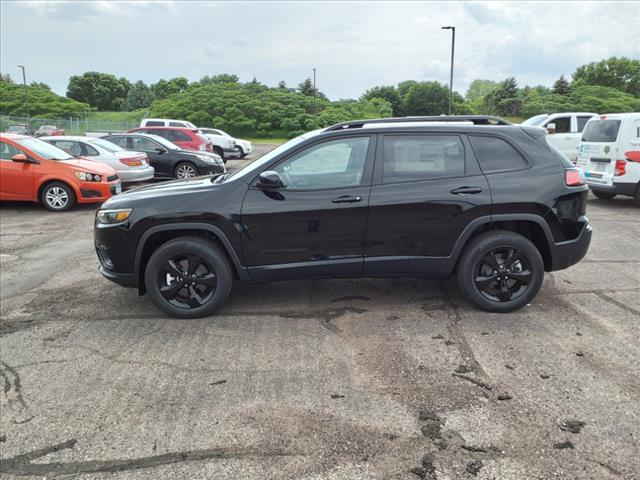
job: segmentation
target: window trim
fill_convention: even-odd
[[[263,190],[256,186],[258,178],[263,172],[273,170],[281,164],[285,162],[304,150],[311,148],[322,143],[326,143],[331,141],[342,140],[352,138],[360,138],[365,137],[369,138],[369,142],[364,165],[360,184],[349,186],[343,186],[327,188],[299,189],[281,189],[286,192],[312,192],[341,190],[371,186],[372,182],[373,164],[378,143],[377,140],[378,135],[374,133],[356,133],[348,135],[343,135],[327,137],[316,139],[313,142],[297,145],[295,149],[290,152],[285,152],[284,156],[275,160],[257,173],[249,182],[249,190]]]
[[[376,157],[373,186],[382,186],[421,182],[426,182],[467,177],[473,175],[481,174],[481,172],[473,172],[470,166],[469,149],[464,134],[457,131],[453,132],[435,132],[431,131],[427,132],[391,132],[379,133],[380,139],[376,153]],[[464,170],[462,175],[435,177],[431,178],[410,179],[401,181],[388,182],[384,182],[384,136],[394,137],[403,136],[441,136],[458,137],[463,148]]]
[[[82,157],[83,156],[92,157],[99,156],[102,154],[99,150],[92,146],[84,142],[79,142],[81,146]],[[89,149],[91,149],[96,152],[95,154],[91,154],[89,153]]]
[[[508,138],[500,135],[487,133],[471,133],[467,135],[469,144],[479,166],[481,174],[485,175],[501,173],[515,172],[528,170],[532,168],[533,164],[529,158],[522,149]],[[525,166],[521,168],[510,168],[495,170],[483,170],[481,161],[473,146],[471,139],[471,137],[490,137],[497,138],[507,143],[518,152],[525,162]]]

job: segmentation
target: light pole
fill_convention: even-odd
[[[314,66],[313,71],[313,104],[314,124],[314,129],[317,129],[317,119],[316,98],[316,69]]]
[[[30,117],[29,110],[28,94],[27,90],[26,77],[25,68],[22,64],[17,66],[22,69],[23,82],[24,88],[24,92],[26,108],[27,124],[29,124],[29,115]]]
[[[454,58],[455,36],[455,26],[444,26],[440,29],[452,30],[451,57],[450,74],[449,91],[449,95],[448,114],[451,115],[452,113],[452,88],[453,78]]]

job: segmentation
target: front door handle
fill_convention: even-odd
[[[451,190],[450,193],[458,195],[466,195],[477,194],[482,192],[482,188],[478,187],[472,187],[464,186]]]
[[[363,199],[359,196],[345,195],[343,195],[332,199],[332,203],[354,203],[359,202]]]

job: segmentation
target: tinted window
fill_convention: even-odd
[[[170,122],[169,125],[171,127],[185,127],[185,125],[181,122]]]
[[[185,142],[191,141],[191,138],[186,134],[180,131],[168,131],[168,136],[167,138],[171,141],[175,142],[178,141]]]
[[[156,143],[146,138],[142,137],[131,137],[132,150],[154,151],[155,148],[160,147]]]
[[[153,127],[158,126],[165,126],[165,125],[164,121],[147,121],[145,124],[145,126]]]
[[[555,133],[569,133],[570,131],[571,117],[560,117],[552,120],[547,123],[547,125],[554,123],[556,127],[555,129]]]
[[[69,154],[77,157],[82,155],[82,150],[81,146],[78,142],[70,141],[53,141],[49,143],[51,143],[57,147],[63,150]]]
[[[99,155],[99,152],[94,148],[86,144],[82,144],[83,150],[83,155],[90,156],[95,156]]]
[[[286,188],[299,190],[346,187],[360,185],[364,168],[369,142],[369,137],[356,137],[324,142],[306,149],[277,166],[275,170],[279,173]]]
[[[582,140],[584,142],[604,142],[608,143],[616,141],[622,120],[595,120],[588,123],[585,128],[583,133]]]
[[[19,149],[9,144],[4,142],[0,142],[0,160],[11,160],[12,157],[17,154],[22,153]]]
[[[127,147],[127,137],[109,137],[108,136],[107,141],[126,149]]]
[[[582,132],[588,120],[592,118],[591,116],[578,116],[577,118],[577,122],[578,132]]]
[[[461,176],[464,175],[465,168],[464,147],[459,137],[452,135],[403,135],[399,136],[384,136],[383,183],[389,183]]]
[[[482,169],[484,173],[499,171],[521,169],[526,168],[527,163],[520,153],[513,148],[510,144],[503,140],[495,137],[483,136],[468,136]]]

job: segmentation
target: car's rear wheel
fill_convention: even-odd
[[[188,162],[180,162],[176,167],[174,173],[175,178],[180,179],[187,179],[195,177],[197,173],[195,166]]]
[[[177,318],[198,318],[211,314],[223,304],[230,293],[233,282],[233,273],[226,256],[213,242],[197,237],[183,237],[169,241],[158,248],[152,255],[147,264],[145,271],[145,286],[154,304],[167,315]]]
[[[542,257],[535,245],[524,237],[516,233],[505,231],[489,231],[474,237],[466,247],[459,262],[457,272],[458,283],[461,290],[468,299],[482,309],[494,312],[511,312],[528,304],[537,294],[542,284],[544,273],[544,265]]]
[[[613,199],[616,195],[615,193],[605,192],[596,190],[592,190],[593,193],[597,198],[605,200],[609,200]]]
[[[243,159],[246,155],[243,150],[240,146],[236,146],[235,149],[235,150],[238,154],[239,155],[239,159]]]
[[[47,184],[41,189],[40,199],[45,208],[56,212],[66,211],[74,207],[77,201],[76,196],[72,188],[63,182],[54,181]]]

